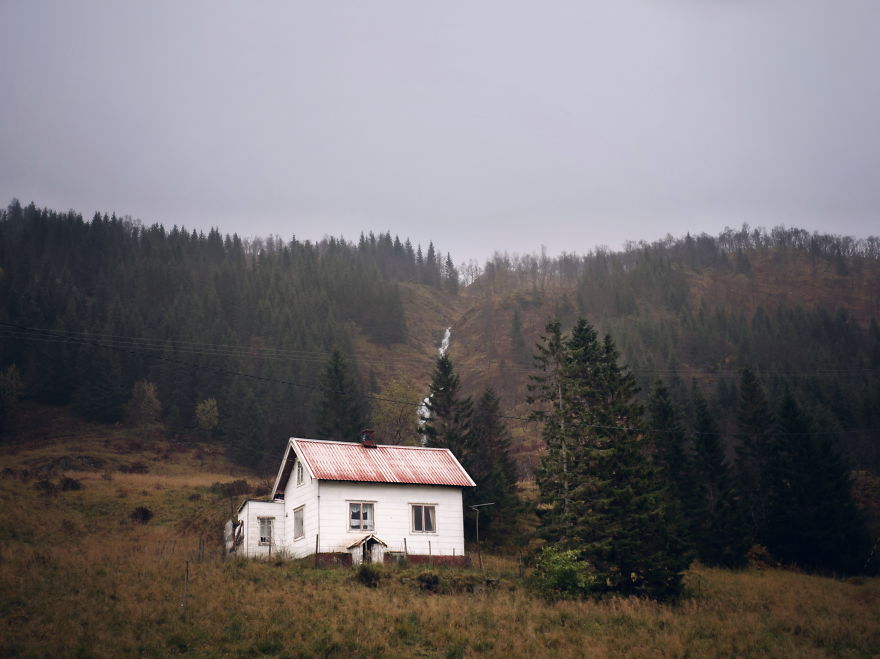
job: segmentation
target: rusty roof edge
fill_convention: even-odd
[[[297,455],[305,465],[310,477],[316,480],[319,480],[316,475],[304,452],[298,450],[296,445],[300,442],[308,442],[321,441],[319,440],[311,440],[303,438],[290,438],[290,443],[294,448]]]
[[[427,447],[378,444],[376,449],[396,449],[409,451],[425,451],[448,454],[460,472],[468,483],[439,483],[425,482],[426,479],[408,480],[401,480],[394,472],[380,452],[370,448],[369,454],[371,461],[387,480],[383,482],[394,484],[425,485],[444,487],[476,487],[476,484],[449,448],[435,447]],[[272,493],[273,499],[276,493],[280,478],[291,448],[305,465],[311,477],[317,480],[341,482],[382,482],[349,477],[345,478],[323,476],[319,478],[313,468],[305,446],[300,445],[337,445],[351,448],[360,446],[359,442],[352,442],[291,437],[280,468],[275,487]]]
[[[464,468],[458,460],[456,456],[449,450],[449,454],[461,471],[466,477],[472,487],[476,487],[476,483],[473,480],[468,472]]]

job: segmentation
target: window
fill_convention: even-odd
[[[298,461],[296,468],[297,469],[296,476],[296,480],[297,486],[301,486],[304,481],[304,472],[303,468],[302,463]]]
[[[273,535],[274,517],[259,517],[260,533],[259,544],[264,545],[271,544],[273,541]]]
[[[293,511],[294,525],[294,539],[298,539],[304,537],[304,506],[301,506]]]
[[[432,533],[436,532],[436,526],[435,521],[436,517],[435,506],[432,505],[412,504],[413,522],[413,531],[421,533]]]
[[[374,528],[374,508],[373,503],[351,502],[349,515],[350,525],[350,530],[367,530],[372,531]]]

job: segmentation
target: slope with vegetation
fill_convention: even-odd
[[[658,465],[686,522],[681,531],[703,561],[737,565],[751,542],[761,542],[785,560],[813,569],[855,570],[865,545],[852,504],[850,470],[858,469],[857,499],[878,537],[876,474],[880,468],[880,328],[877,323],[880,285],[880,241],[811,234],[796,229],[750,230],[630,245],[619,253],[599,249],[585,256],[495,257],[463,283],[451,259],[386,234],[362,236],[356,244],[332,237],[316,243],[275,238],[247,241],[212,230],[206,235],[98,215],[91,220],[14,203],[0,215],[0,431],[12,440],[30,429],[19,401],[68,405],[80,419],[161,427],[156,439],[201,440],[223,449],[232,460],[271,475],[282,439],[292,435],[353,439],[365,424],[377,426],[380,441],[415,442],[416,406],[430,392],[429,440],[451,446],[484,485],[468,500],[506,502],[483,519],[491,541],[526,543],[537,520],[519,502],[512,474],[528,480],[554,449],[528,398],[534,348],[554,317],[562,334],[585,316],[599,334],[611,333],[626,371],[632,417],[656,463],[672,454],[681,459],[676,467]],[[445,327],[454,328],[448,364],[432,357]],[[829,528],[854,552],[840,563]],[[799,484],[822,483],[821,497]],[[651,401],[652,418],[635,409]],[[663,440],[680,436],[677,447]]]
[[[675,604],[660,604],[643,599],[563,600],[533,584],[529,566],[522,578],[516,559],[483,555],[485,570],[397,566],[358,573],[347,568],[315,568],[312,562],[221,560],[215,538],[219,524],[244,496],[254,496],[262,484],[255,475],[227,461],[213,444],[169,442],[155,435],[157,426],[126,428],[81,422],[62,409],[25,405],[24,414],[34,416],[28,433],[0,447],[0,560],[0,653],[4,656],[340,656],[570,656],[597,655],[654,656],[723,656],[757,654],[779,656],[875,655],[880,652],[880,583],[876,578],[844,581],[758,566],[737,572],[695,566],[685,574],[683,597]]]

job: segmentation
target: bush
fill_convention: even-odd
[[[82,484],[79,480],[69,477],[65,477],[60,481],[61,491],[76,491],[82,489]]]
[[[53,496],[57,495],[58,489],[56,485],[47,479],[43,479],[34,483],[34,487],[45,496]]]
[[[152,511],[148,508],[143,506],[139,506],[133,510],[130,516],[132,520],[138,523],[145,524],[151,520],[153,516]]]
[[[532,579],[535,587],[543,594],[547,596],[568,597],[581,597],[587,595],[595,588],[597,579],[589,563],[580,559],[579,554],[576,550],[562,550],[552,545],[545,545],[542,550],[536,562]]]
[[[433,592],[438,592],[440,589],[440,579],[437,574],[430,572],[424,572],[418,575],[417,580],[421,589]]]
[[[368,587],[374,588],[378,587],[382,574],[380,570],[374,565],[370,563],[362,563],[358,569],[356,577],[359,582]]]

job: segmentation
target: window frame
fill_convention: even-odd
[[[347,520],[346,525],[349,532],[363,533],[364,532],[374,533],[376,527],[375,508],[376,510],[375,501],[353,500],[346,500],[346,516]],[[360,505],[360,515],[359,519],[361,525],[358,529],[352,526],[351,505]],[[371,528],[364,528],[363,524],[364,520],[363,510],[365,506],[370,506],[372,517],[370,520],[371,524]]]
[[[258,516],[257,518],[259,530],[258,531],[258,546],[268,546],[274,544],[275,516]],[[269,534],[266,536],[263,535],[263,525],[264,521],[268,523]],[[269,538],[265,540],[264,538]]]
[[[410,503],[410,517],[411,533],[416,534],[438,534],[437,527],[437,510],[438,504],[434,503]],[[425,508],[429,508],[433,509],[433,530],[425,530]],[[415,518],[415,508],[421,508],[421,530],[416,529]]]
[[[305,504],[293,509],[293,525],[294,523],[293,531],[294,535],[293,540],[299,540],[305,538],[305,521],[304,512]],[[301,525],[301,533],[297,536],[297,514],[299,513],[301,517],[300,521]]]
[[[305,481],[304,475],[304,471],[302,461],[297,460],[296,465],[296,486],[299,487],[303,485]]]

